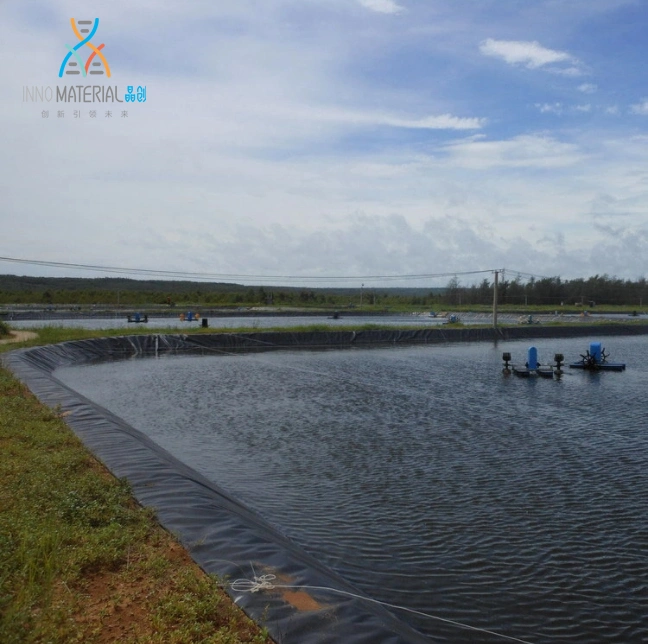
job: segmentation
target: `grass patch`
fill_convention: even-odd
[[[5,369],[0,368],[0,575],[0,643],[9,644],[38,642],[67,643],[105,642],[170,643],[208,643],[271,642],[266,633],[244,615],[211,578],[204,574],[190,559],[186,551],[157,523],[152,513],[134,502],[127,482],[116,479],[91,456],[57,413],[44,406]]]
[[[10,331],[10,329],[8,325],[4,322],[0,320],[0,339],[4,336],[8,336]]]

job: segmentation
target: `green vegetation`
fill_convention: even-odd
[[[480,284],[461,285],[458,278],[451,279],[444,288],[432,287],[391,288],[372,285],[364,288],[299,288],[182,281],[138,280],[119,278],[52,278],[0,275],[0,304],[35,305],[46,308],[68,306],[87,308],[92,306],[114,307],[167,308],[171,306],[234,308],[259,306],[340,309],[351,307],[369,311],[403,311],[415,308],[432,309],[468,306],[492,306],[493,283],[486,278]],[[585,279],[563,280],[559,277],[532,279],[524,282],[518,277],[506,280],[506,272],[499,281],[498,300],[499,305],[520,308],[540,306],[556,309],[563,307],[623,306],[641,309],[648,298],[645,278],[631,281],[599,274]]]
[[[10,330],[8,325],[1,320],[0,321],[0,339],[1,337],[9,335]]]
[[[430,301],[444,289],[426,288],[392,288],[368,289],[342,288],[307,289],[301,288],[260,286],[256,287],[232,284],[182,281],[138,280],[119,278],[63,278],[21,277],[10,275],[0,275],[0,304],[29,304],[44,307],[79,306],[85,309],[91,306],[122,307],[147,307],[192,306],[233,308],[255,306],[284,306],[341,308],[349,306],[368,306],[380,309],[405,302],[412,296],[416,296],[418,301],[423,296]]]
[[[179,544],[157,524],[152,513],[135,504],[126,482],[114,479],[85,449],[64,422],[60,414],[45,407],[5,369],[0,369],[0,586],[0,641],[6,644],[37,642],[68,643],[107,642],[160,643],[211,643],[268,642],[272,641],[230,601],[217,583],[194,565]],[[67,335],[59,329],[59,338]]]
[[[544,306],[550,309],[558,309],[564,306],[592,307],[597,306],[621,305],[635,308],[642,307],[648,296],[647,280],[643,278],[636,281],[623,280],[605,275],[596,275],[587,279],[563,280],[559,277],[536,279],[532,277],[525,283],[518,276],[513,280],[501,280],[498,286],[498,304],[515,306]],[[448,304],[473,306],[477,304],[493,306],[493,284],[485,279],[481,284],[463,288],[455,278],[448,284],[442,300]]]

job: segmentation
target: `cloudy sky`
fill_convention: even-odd
[[[643,0],[158,0],[93,2],[6,0],[0,3],[0,160],[0,257],[217,274],[318,276],[401,275],[505,268],[567,278],[604,274],[634,279],[648,274],[648,3]],[[93,44],[103,43],[112,78],[78,78],[75,83],[116,85],[122,98],[128,85],[146,85],[147,102],[115,104],[23,101],[24,87],[55,87],[73,83],[57,75],[68,46],[76,42],[69,19],[101,19]],[[0,262],[0,274],[84,275],[75,271]]]

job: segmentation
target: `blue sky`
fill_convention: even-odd
[[[647,274],[648,238],[648,4],[641,0],[234,0],[179,2],[57,2],[5,0],[0,6],[0,52],[5,63],[0,73],[0,148],[3,170],[0,180],[0,256],[220,274],[285,275],[316,276],[437,273],[505,267],[535,274],[570,278],[604,273],[634,279]],[[49,119],[41,118],[42,105],[22,102],[22,86],[61,84],[56,75],[67,43],[73,42],[69,18],[101,18],[95,42],[103,42],[119,90],[132,83],[147,85],[147,103],[129,105],[128,118],[88,118],[92,105],[66,105],[63,119],[52,105]],[[0,264],[0,272],[60,275],[70,271]]]

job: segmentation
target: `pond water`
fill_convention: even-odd
[[[226,356],[168,356],[61,369],[54,374],[68,385],[126,420],[166,449],[228,491],[373,598],[427,613],[435,618],[393,611],[436,642],[511,642],[495,634],[467,630],[438,617],[536,644],[556,642],[648,642],[648,421],[648,337],[609,337],[603,341],[613,360],[629,364],[623,373],[569,371],[559,380],[504,378],[500,354],[511,351],[514,363],[524,363],[529,342],[319,351],[294,351]],[[568,361],[578,359],[590,340],[550,339],[535,342],[542,364],[561,351]]]
[[[340,312],[340,319],[332,319],[330,314],[297,316],[289,315],[221,316],[207,316],[209,327],[216,329],[239,328],[265,329],[279,327],[322,325],[337,327],[361,326],[371,324],[405,327],[433,327],[449,322],[448,317],[444,316],[433,317],[427,312],[408,314],[366,315],[356,315]],[[120,328],[129,329],[147,329],[175,328],[189,333],[201,327],[201,320],[189,322],[180,320],[179,317],[149,317],[149,323],[128,323],[126,313],[105,317],[57,318],[48,313],[43,313],[41,318],[26,320],[18,319],[12,320],[8,315],[4,317],[12,327],[19,329],[35,329],[48,326],[102,330]],[[556,311],[555,314],[535,314],[531,317],[538,323],[563,322],[585,324],[597,322],[635,320],[626,314],[592,314],[585,317],[577,314],[562,314]],[[464,325],[492,325],[492,313],[462,312],[455,314]],[[499,313],[498,318],[499,324],[517,324],[526,320],[529,316],[509,313]],[[642,314],[635,319],[645,319]]]
[[[259,316],[207,317],[210,328],[239,328],[266,329],[276,327],[309,326],[325,324],[331,326],[360,326],[368,324],[403,326],[436,326],[446,322],[446,318],[434,318],[427,316],[404,315],[400,316],[342,316],[336,320],[324,315],[320,316]],[[177,318],[149,318],[149,323],[128,323],[125,316],[109,318],[46,319],[34,320],[17,320],[9,322],[12,327],[23,329],[38,328],[46,326],[56,326],[69,328],[102,329],[122,328],[126,329],[157,328],[176,328],[185,332],[195,331],[201,327],[201,321],[184,322]]]

